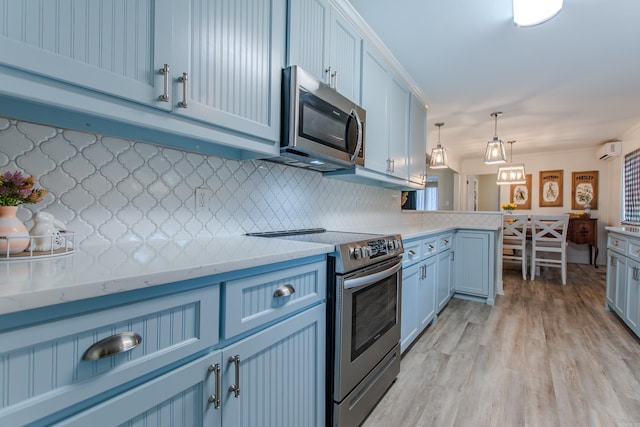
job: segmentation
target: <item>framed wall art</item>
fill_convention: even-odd
[[[525,209],[523,210],[531,209],[531,202],[532,174],[526,174],[526,184],[514,184],[510,185],[510,201],[516,205],[516,209]]]
[[[572,172],[572,201],[571,210],[584,210],[586,206],[593,210],[598,209],[598,171],[584,171],[580,172]]]
[[[549,171],[539,171],[539,207],[563,207],[563,170],[553,170]]]

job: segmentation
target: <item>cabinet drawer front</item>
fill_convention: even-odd
[[[324,300],[326,291],[326,262],[317,262],[301,266],[231,281],[225,283],[224,303],[225,311],[224,338],[229,338],[248,331],[301,309]]]
[[[416,240],[418,241],[403,242],[404,249],[403,258],[403,268],[410,265],[421,260],[422,256],[422,240]]]
[[[79,402],[212,346],[219,340],[219,285],[202,289],[152,299],[11,331],[0,334],[2,349],[0,355],[0,383],[3,387],[0,402],[0,425],[22,425]],[[131,350],[98,360],[81,360],[85,351],[100,340],[124,332],[137,332],[142,338],[141,344]]]
[[[628,250],[627,255],[632,259],[636,260],[636,261],[640,260],[640,241],[633,239],[629,239],[627,243]]]
[[[438,251],[446,250],[447,249],[452,247],[453,241],[453,233],[444,233],[446,234],[441,234],[438,239]]]
[[[435,237],[429,238],[427,238],[423,240],[423,253],[425,257],[429,256],[438,252],[438,238],[434,236]]]
[[[627,249],[627,239],[620,235],[612,234],[608,234],[607,246],[608,248],[624,254]]]

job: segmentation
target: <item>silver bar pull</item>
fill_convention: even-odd
[[[240,359],[239,355],[229,357],[229,362],[235,364],[235,383],[229,387],[229,392],[233,392],[235,398],[239,398],[240,394]]]
[[[616,260],[612,255],[610,258],[610,266],[612,267],[616,267]]]
[[[332,76],[331,70],[331,66],[330,66],[324,70],[325,72],[325,83],[331,87],[331,74]]]
[[[183,99],[182,101],[178,103],[178,106],[182,108],[188,108],[188,74],[184,72],[182,76],[178,78],[178,81],[183,84]]]
[[[220,375],[221,369],[219,364],[209,366],[208,370],[215,373],[215,395],[210,395],[208,399],[209,403],[214,403],[214,409],[219,409],[221,405],[221,398],[220,400],[221,392],[220,390],[221,386],[221,380]]]
[[[163,94],[159,96],[159,100],[164,102],[168,102],[169,100],[169,66],[168,64],[164,64],[163,68],[161,68],[158,72],[164,76],[164,92]]]
[[[332,73],[331,78],[331,87],[335,89],[337,89],[337,71],[336,71]]]
[[[286,285],[279,286],[276,290],[273,295],[274,298],[278,298],[292,295],[295,293],[295,289],[292,285],[288,284],[284,284]]]
[[[135,348],[142,342],[142,338],[138,333],[132,332],[125,333],[119,333],[105,338],[91,345],[84,353],[81,360],[99,360],[129,351]]]

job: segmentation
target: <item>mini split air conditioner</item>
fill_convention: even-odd
[[[621,141],[614,141],[612,142],[606,143],[598,149],[597,157],[601,160],[608,160],[620,156],[621,152]]]

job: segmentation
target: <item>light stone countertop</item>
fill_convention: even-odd
[[[349,231],[354,231],[363,233],[382,234],[401,234],[403,240],[409,240],[443,232],[459,230],[478,230],[497,231],[501,227],[470,226],[458,226],[436,227],[430,227],[422,225],[380,225],[382,226],[366,227]]]
[[[640,226],[607,226],[604,228],[608,231],[614,232],[626,235],[633,237],[640,237]]]
[[[232,236],[197,240],[160,240],[141,242],[130,242],[108,246],[80,247],[73,254],[48,258],[0,261],[0,314],[4,314],[66,302],[79,300],[239,270],[328,253],[335,249],[332,245],[242,236]]]

